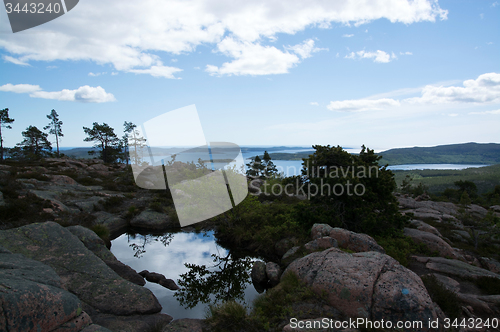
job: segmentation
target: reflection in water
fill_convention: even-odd
[[[117,258],[137,271],[147,270],[163,274],[166,278],[174,280],[182,289],[177,293],[154,283],[147,282],[145,286],[155,294],[163,308],[162,312],[171,315],[174,319],[187,318],[204,318],[208,305],[229,298],[236,298],[249,305],[258,294],[252,285],[249,276],[250,258],[241,257],[217,245],[212,232],[202,233],[188,233],[180,232],[157,235],[124,234],[112,241],[111,251]],[[226,293],[231,294],[228,298]]]
[[[208,268],[206,265],[201,265],[185,263],[189,271],[180,276],[179,285],[181,288],[175,295],[181,305],[190,308],[195,307],[199,302],[209,304],[219,303],[231,300],[239,300],[244,302],[244,291],[250,280],[250,275],[249,271],[253,262],[249,257],[243,258],[233,258],[230,250],[224,257],[217,254],[212,254],[214,265]]]
[[[148,234],[137,237],[136,234],[128,234],[128,242],[134,241],[135,242],[130,243],[128,247],[131,247],[134,252],[134,257],[141,258],[144,253],[146,253],[146,246],[150,244],[154,241],[158,242],[158,241],[166,247],[169,245],[173,238],[173,233],[165,233],[165,234],[158,236]],[[137,244],[135,241],[137,239]]]

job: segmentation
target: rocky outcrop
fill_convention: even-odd
[[[411,237],[416,243],[422,243],[427,246],[429,250],[437,252],[441,256],[455,259],[459,257],[451,246],[441,238],[433,233],[428,232],[419,230],[418,229],[404,228],[404,235]]]
[[[67,229],[54,222],[47,222],[40,224],[33,224],[10,230],[0,231],[0,243],[12,252],[19,253],[25,256],[51,266],[61,278],[64,285],[82,301],[98,312],[120,315],[149,314],[159,312],[161,307],[154,295],[147,289],[131,283],[120,277],[89,249],[74,235]]]
[[[326,237],[334,238],[337,242],[339,247],[351,250],[355,252],[378,251],[376,252],[385,253],[385,250],[371,237],[365,234],[357,233],[353,232],[340,228],[333,228],[326,224],[314,224],[311,231],[312,237],[314,239],[320,239]]]
[[[131,220],[130,226],[140,228],[154,230],[162,230],[170,228],[179,228],[180,224],[173,221],[167,214],[158,212],[151,210],[145,210]]]
[[[353,317],[366,317],[375,320],[417,320],[426,321],[438,317],[433,304],[420,278],[414,273],[401,265],[392,258],[384,254],[375,251],[349,254],[334,247],[321,252],[315,252],[293,262],[288,266],[284,273],[295,273],[299,278],[313,289],[318,295],[326,293],[329,304],[348,316]]]
[[[462,261],[453,259],[448,259],[440,257],[429,257],[425,259],[425,267],[430,270],[448,275],[466,279],[469,278],[474,279],[480,277],[492,277],[500,279],[500,275],[498,274],[482,268],[468,264]]]
[[[109,267],[121,277],[137,285],[144,286],[145,284],[144,278],[135,271],[135,270],[119,261],[108,249],[102,239],[89,229],[81,226],[71,226],[67,228],[73,235],[78,237],[81,242],[85,245],[85,247],[94,253],[98,257]]]
[[[0,206],[2,206],[6,205],[6,204],[3,197],[3,194],[0,190]]]
[[[14,254],[4,248],[0,247],[0,309],[0,331],[51,331],[59,328],[65,331],[79,331],[91,323],[90,317],[83,311],[80,301],[76,296],[65,289],[61,279],[52,268],[40,262],[27,258],[20,254]]]

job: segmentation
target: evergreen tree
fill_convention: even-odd
[[[262,161],[258,155],[249,163],[245,165],[249,168],[246,172],[246,175],[253,178],[259,178],[263,177],[264,173],[264,166],[262,163]]]
[[[63,122],[59,120],[59,116],[53,108],[51,112],[47,117],[50,121],[51,120],[49,124],[43,128],[45,130],[49,129],[49,134],[51,134],[55,136],[56,140],[57,152],[56,151],[58,158],[59,156],[59,138],[64,136],[62,132],[61,125],[62,127]]]
[[[267,151],[265,151],[263,156],[262,163],[264,167],[264,176],[267,178],[271,177],[278,174],[278,171],[276,166],[271,160],[271,158]]]
[[[127,166],[129,163],[129,136],[128,134],[132,132],[137,126],[131,122],[124,121],[124,135],[122,138],[124,149],[124,158],[126,162]]]
[[[92,128],[83,127],[84,132],[89,136],[84,139],[84,141],[91,141],[96,142],[94,147],[100,149],[100,156],[102,160],[106,163],[112,162],[116,161],[117,157],[120,152],[122,148],[121,141],[114,132],[114,129],[105,123],[101,124],[94,122]],[[88,152],[91,154],[94,152]]]
[[[140,135],[140,131],[138,130],[136,125],[131,122],[126,122],[125,120],[124,127],[124,132],[126,133],[123,138],[130,160],[135,164],[140,164],[142,159],[142,153],[143,149],[146,145],[146,139]],[[132,147],[134,151],[130,152],[130,147]],[[138,153],[141,152],[141,154]]]
[[[363,146],[359,155],[350,154],[339,146],[335,147],[314,145],[315,153],[303,159],[302,179],[306,196],[311,199],[311,211],[302,212],[303,218],[310,222],[320,222],[318,219],[335,227],[342,227],[357,232],[379,235],[399,234],[407,218],[401,215],[398,208],[398,203],[393,193],[396,188],[393,173],[385,168],[378,165],[378,161],[381,157],[376,155],[373,151]],[[311,219],[310,215],[314,215],[315,221]]]
[[[0,161],[3,161],[4,157],[3,139],[2,132],[2,128],[11,129],[10,123],[14,122],[16,120],[9,118],[8,112],[9,110],[10,109],[6,108],[2,110],[0,110]]]
[[[35,126],[30,126],[21,134],[25,137],[22,142],[17,144],[22,150],[23,157],[30,159],[39,159],[49,154],[52,149],[51,144],[48,140],[48,134],[41,131]]]

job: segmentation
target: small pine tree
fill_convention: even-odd
[[[247,169],[246,175],[253,178],[259,178],[263,176],[265,167],[262,163],[262,161],[258,155],[249,163],[245,165],[249,168]]]
[[[61,125],[62,127],[63,122],[59,120],[59,116],[56,111],[52,109],[50,114],[46,117],[50,120],[51,120],[49,124],[43,128],[45,130],[49,129],[49,134],[51,134],[55,136],[56,140],[57,151],[56,153],[58,158],[59,156],[59,138],[64,136],[62,132]]]
[[[23,157],[30,159],[39,159],[49,154],[52,149],[51,144],[48,140],[48,134],[41,131],[35,126],[30,126],[21,134],[25,137],[22,142],[17,144],[23,151]]]
[[[271,158],[267,151],[265,151],[264,154],[263,158],[262,163],[264,167],[264,176],[267,178],[271,177],[278,174],[278,171],[276,166],[271,160]]]

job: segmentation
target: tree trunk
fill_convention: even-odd
[[[0,161],[3,161],[4,160],[3,153],[3,139],[1,129],[1,121],[0,123]]]

